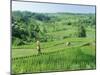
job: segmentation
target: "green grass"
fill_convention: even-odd
[[[93,40],[89,38],[68,38],[63,40],[58,41],[48,42],[42,42],[41,44],[41,48],[43,49],[41,49],[43,53],[53,52],[54,51],[58,51],[60,49],[61,50],[67,48],[66,43],[67,42],[71,42],[71,46],[68,47],[79,46],[85,43],[92,42],[93,42]],[[12,58],[24,56],[29,56],[30,55],[37,54],[36,45],[36,43],[32,43],[34,44],[27,45],[17,46],[13,46],[12,51]]]
[[[15,73],[24,73],[39,72],[43,72],[52,71],[71,70],[87,69],[95,69],[95,53],[91,53],[91,48],[89,47],[85,48],[88,50],[90,49],[90,52],[88,52],[92,54],[85,54],[83,49],[82,49],[79,47],[71,47],[73,48],[64,49],[61,51],[56,52],[52,53],[38,55],[24,58],[13,59],[12,62],[13,63],[12,68],[12,72]]]
[[[37,51],[35,49],[31,49],[27,48],[26,49],[21,47],[17,49],[17,47],[12,49],[12,73],[26,73],[43,72],[60,71],[62,71],[67,70],[65,71],[72,70],[89,69],[95,69],[96,65],[95,52],[95,45],[91,45],[83,46],[82,45],[88,42],[93,42],[93,39],[87,38],[67,38],[69,39],[65,39],[60,41],[49,42],[45,43],[41,43],[42,47],[45,47],[42,50],[42,54],[38,55],[37,56]],[[70,41],[72,43],[71,46],[65,46],[65,42],[67,41]],[[36,45],[30,45],[32,46],[31,48],[35,46]],[[23,47],[25,47],[24,45]]]
[[[92,21],[92,17],[93,18],[93,20],[95,15],[84,14],[80,14],[56,13],[51,13],[53,14],[48,13],[48,18],[50,15],[50,20],[46,21],[45,20],[45,16],[43,20],[38,20],[36,17],[37,14],[37,16],[39,19],[38,15],[40,15],[35,13],[35,16],[34,14],[29,17],[26,17],[30,15],[26,13],[25,18],[28,19],[27,23],[23,21],[23,22],[18,20],[18,24],[17,21],[17,19],[18,15],[15,15],[15,20],[17,24],[12,24],[15,25],[14,30],[12,26],[12,32],[13,32],[18,35],[12,35],[12,69],[12,74],[27,73],[43,72],[60,71],[65,71],[78,70],[95,69],[96,67],[96,50],[95,46],[96,36],[95,37],[96,32],[94,27],[96,26],[91,24],[94,24],[95,20]],[[37,25],[39,26],[39,30],[43,33],[39,33],[39,36],[40,40],[45,41],[45,37],[47,37],[47,42],[40,42],[41,50],[42,54],[38,54],[38,52],[36,49],[36,42],[33,42],[36,35],[33,33],[34,30],[37,31]],[[79,39],[77,35],[79,26],[80,26],[83,25],[86,31],[86,37],[80,38]],[[70,42],[70,46],[66,46],[67,41],[68,42]],[[18,45],[21,44],[25,44],[23,43],[24,41],[26,45]],[[28,42],[31,40],[32,40],[32,42]],[[39,17],[42,18],[42,16]],[[35,28],[33,28],[34,25]],[[35,22],[36,20],[36,24]],[[28,35],[27,33],[28,31]],[[33,34],[31,35],[29,34]],[[24,19],[24,16],[23,17]],[[32,30],[31,28],[32,27]],[[34,37],[33,35],[34,34]]]

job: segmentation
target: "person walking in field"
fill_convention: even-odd
[[[40,42],[39,40],[36,41],[37,47],[38,54],[41,54]]]

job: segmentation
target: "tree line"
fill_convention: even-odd
[[[66,28],[62,28],[62,30],[67,30],[67,25],[70,26],[76,26],[78,27],[77,31],[78,31],[77,35],[78,33],[77,37],[86,37],[86,30],[85,28],[86,26],[95,27],[95,18],[94,14],[78,14],[80,15],[76,14],[58,13],[51,13],[53,14],[47,13],[34,13],[26,11],[13,11],[12,14],[12,44],[15,45],[20,45],[27,44],[31,42],[35,42],[36,39],[40,39],[40,41],[47,42],[49,38],[50,39],[52,40],[56,38],[53,38],[53,36],[47,34],[49,33],[56,32],[59,30],[60,31],[62,26],[66,25]],[[75,18],[78,17],[77,22]],[[61,27],[57,28],[57,26],[58,25]]]

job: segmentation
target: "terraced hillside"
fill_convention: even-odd
[[[36,13],[26,12],[14,11],[12,17],[12,58],[11,57],[12,65],[12,74],[29,73],[43,72],[60,71],[82,70],[89,69],[95,69],[96,67],[96,41],[95,36],[96,32],[95,27],[95,15],[93,14],[85,14],[59,13]],[[42,53],[38,54],[36,42],[35,38],[37,37],[38,36],[40,40],[41,52]]]

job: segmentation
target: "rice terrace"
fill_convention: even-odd
[[[11,63],[12,74],[31,73],[49,72],[62,71],[82,70],[85,70],[96,69],[96,23],[95,6],[81,6],[79,5],[55,4],[28,2],[23,2],[13,1],[12,4],[12,26],[11,24],[12,30],[12,55],[11,59],[12,65]],[[80,9],[75,11],[71,11],[72,10],[71,7],[74,7],[74,9]],[[20,6],[20,7],[21,8],[16,8],[16,6]],[[67,10],[68,8],[66,7],[69,7],[70,10],[69,11]],[[22,5],[24,7],[22,8],[21,7]],[[30,7],[28,7],[29,4]],[[38,7],[41,6],[40,8]],[[25,6],[25,9],[23,9],[24,8]],[[30,9],[33,8],[32,10]]]

